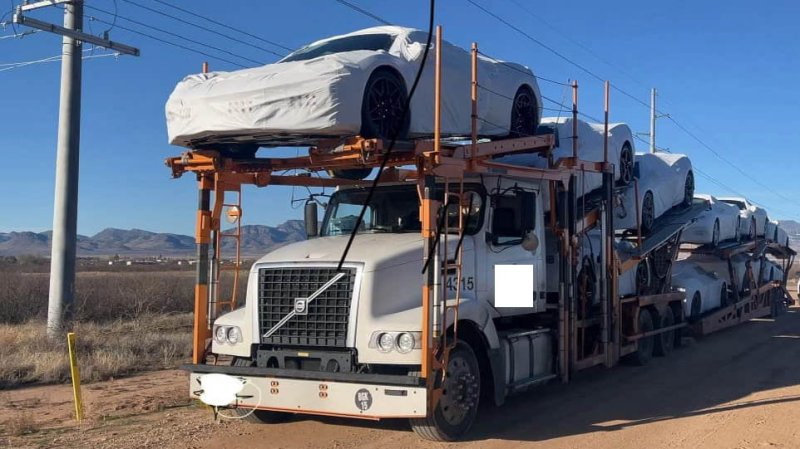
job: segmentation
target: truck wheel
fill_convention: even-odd
[[[670,330],[670,331],[659,334],[655,336],[654,353],[658,356],[666,356],[670,354],[674,348],[675,338],[675,330]],[[675,320],[672,308],[668,306],[661,315],[659,328],[664,328],[672,326],[675,324]]]
[[[433,441],[455,441],[465,434],[471,427],[477,414],[480,394],[480,373],[477,359],[471,347],[463,342],[458,342],[456,346],[450,353],[447,371],[447,376],[444,380],[442,396],[430,417],[409,419],[411,426],[415,433],[425,439]]]
[[[650,336],[638,339],[637,351],[631,354],[631,361],[636,365],[642,366],[647,365],[653,356],[654,342],[654,336]],[[651,313],[646,309],[640,309],[638,319],[638,333],[645,333],[655,330]]]
[[[255,409],[245,408],[229,409],[235,415],[248,422],[259,424],[274,424],[288,421],[293,416],[286,413]],[[233,366],[253,366],[253,361],[241,358],[235,358],[234,361]]]

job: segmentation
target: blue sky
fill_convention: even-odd
[[[647,103],[651,86],[659,89],[659,108],[724,157],[738,165],[757,181],[748,179],[666,119],[659,120],[657,145],[688,154],[697,169],[767,207],[771,218],[792,219],[800,217],[794,153],[800,145],[799,90],[795,88],[800,62],[800,29],[796,25],[800,4],[787,0],[755,4],[751,1],[731,0],[723,8],[716,2],[676,1],[667,2],[615,1],[534,2],[522,0],[474,0],[550,47]],[[173,181],[162,160],[182,150],[167,143],[163,105],[172,88],[184,75],[198,71],[204,59],[216,70],[234,69],[230,64],[192,53],[119,29],[112,29],[111,39],[142,48],[142,57],[98,58],[84,61],[79,233],[91,235],[107,227],[147,229],[164,232],[193,233],[196,184],[189,176]],[[60,63],[53,61],[0,72],[0,149],[3,169],[0,184],[0,231],[51,229]],[[376,25],[376,21],[330,0],[289,1],[285,0],[212,2],[167,0],[293,49],[322,37]],[[443,25],[446,39],[465,48],[474,40],[486,54],[529,65],[538,75],[557,80],[577,79],[581,86],[581,112],[602,118],[602,85],[585,72],[542,48],[463,0],[439,0],[436,22]],[[131,18],[266,63],[276,60],[274,56],[142,9],[134,3],[203,23],[151,0],[117,0],[119,25],[139,30],[144,29],[121,18]],[[303,215],[290,207],[291,187],[245,190],[244,224],[274,224]],[[60,39],[45,32],[18,39],[0,39],[0,64],[44,58],[60,54]],[[351,0],[392,23],[424,28],[427,22],[427,1],[415,0],[400,2]],[[648,111],[642,104],[612,91],[611,120],[628,122],[634,131],[648,131]],[[731,192],[698,175],[698,191],[723,195]],[[553,99],[565,96],[560,86],[540,82],[542,93]],[[35,17],[60,23],[61,15],[55,9],[34,13]],[[113,0],[87,0],[87,6],[114,11]],[[84,29],[99,34],[108,26],[88,19]],[[86,14],[110,21],[111,17],[87,7]],[[229,60],[233,57],[204,48]],[[13,34],[10,26],[0,36]],[[173,36],[158,35],[177,42]]]

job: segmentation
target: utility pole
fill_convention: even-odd
[[[48,336],[58,336],[64,328],[64,322],[71,318],[74,299],[77,229],[77,216],[79,169],[82,57],[82,43],[87,42],[123,53],[138,56],[140,50],[81,32],[83,21],[83,0],[43,0],[18,6],[14,16],[14,23],[25,25],[62,35],[62,61],[54,206],[50,282],[47,326]],[[25,11],[64,3],[64,18],[63,27],[24,16]]]
[[[650,146],[650,153],[656,153],[656,146],[655,142],[656,134],[656,121],[657,117],[656,108],[656,89],[652,87],[651,92],[650,124],[649,140]]]

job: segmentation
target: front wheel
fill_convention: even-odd
[[[533,136],[536,132],[538,125],[538,103],[532,90],[527,86],[522,85],[517,91],[513,99],[511,115],[511,122],[509,132],[509,136],[513,138],[520,137]]]
[[[415,418],[410,420],[411,427],[417,435],[425,439],[433,441],[455,441],[464,435],[471,427],[477,415],[480,392],[480,373],[477,359],[472,349],[465,342],[458,342],[455,348],[450,352],[447,371],[442,387],[442,394],[431,415],[424,418]]]
[[[367,83],[363,95],[361,117],[362,121],[360,135],[365,138],[400,139],[406,138],[410,128],[410,113],[407,109],[408,98],[405,84],[401,77],[391,70],[385,69],[379,69],[372,73]]]
[[[630,355],[630,360],[636,365],[642,366],[647,365],[653,356],[654,346],[654,336],[651,336],[639,338],[637,344],[637,350]],[[646,309],[640,309],[638,317],[638,333],[643,334],[654,330],[654,325],[651,313]]]
[[[654,225],[655,217],[655,211],[654,200],[652,192],[648,191],[643,198],[641,216],[641,229],[643,234],[649,234],[652,230]]]
[[[655,336],[655,340],[654,353],[659,356],[666,356],[670,354],[674,348],[675,338],[675,330],[669,330],[671,331],[664,332]],[[675,324],[675,319],[672,308],[668,306],[661,315],[659,329],[670,327]]]

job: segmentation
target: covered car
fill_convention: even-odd
[[[720,201],[712,195],[704,194],[695,194],[694,199],[704,201],[709,204],[709,209],[703,212],[694,223],[689,226],[681,233],[681,242],[700,244],[710,244],[713,246],[718,246],[720,242],[727,240],[740,240],[740,220],[739,209],[732,205]]]
[[[761,279],[763,282],[772,281],[783,281],[784,275],[783,267],[774,261],[769,259],[765,259],[762,265],[761,272]]]
[[[409,114],[403,114],[409,93],[421,62],[428,36],[427,32],[398,26],[381,26],[319,40],[294,52],[275,63],[236,71],[197,74],[186,77],[175,87],[165,106],[169,143],[192,148],[250,148],[293,145],[298,146],[315,145],[320,139],[354,136],[390,138],[396,135],[398,139],[432,135],[434,131],[434,50],[430,51],[416,92],[411,101]],[[537,79],[526,66],[478,56],[478,79],[481,90],[478,103],[478,135],[485,136],[535,133],[540,119],[542,105]],[[469,52],[443,41],[442,48],[442,114],[441,129],[443,136],[465,136],[471,133],[471,62]]]
[[[554,134],[556,145],[552,155],[554,161],[565,158],[572,157],[573,151],[572,144],[573,136],[577,136],[577,154],[581,160],[593,162],[604,162],[604,138],[605,128],[604,124],[589,123],[582,120],[574,120],[570,117],[546,117],[541,120],[539,132],[550,132]],[[609,124],[608,143],[608,160],[614,167],[614,180],[618,186],[626,186],[630,184],[633,178],[633,162],[635,151],[632,132],[627,124],[623,123]],[[547,168],[547,159],[539,154],[515,154],[501,157],[496,161],[509,164],[541,168]],[[586,172],[577,178],[577,197],[602,187],[602,174]],[[576,134],[573,129],[575,125]]]
[[[727,304],[728,296],[728,285],[725,279],[717,273],[709,270],[691,260],[680,260],[673,263],[672,278],[672,284],[675,289],[685,293],[686,297],[684,304],[684,314],[691,319],[697,319],[704,313],[718,308]]]
[[[639,153],[635,154],[634,175],[638,189],[634,185],[630,186],[618,197],[615,209],[615,227],[619,230],[635,230],[637,226],[637,218],[636,214],[638,201],[639,221],[643,235],[653,231],[656,219],[674,207],[679,206],[687,207],[691,205],[694,197],[694,178],[691,161],[686,155],[660,152],[658,153]]]
[[[728,285],[732,290],[734,286],[742,293],[746,293],[757,286],[752,283],[758,282],[761,265],[761,259],[757,258],[753,259],[748,255],[743,253],[735,255],[731,258],[731,265],[734,271],[734,276],[732,279],[729,266],[727,261],[713,254],[694,253],[686,257],[680,256],[680,260],[687,260],[692,262],[701,267],[705,270],[713,273],[720,278],[725,280]],[[749,266],[752,271],[753,278],[751,281],[748,268]]]
[[[789,238],[787,233],[780,225],[778,221],[772,220],[768,220],[765,225],[765,231],[764,235],[767,240],[778,243],[783,246],[788,247],[789,245]]]
[[[740,210],[741,224],[741,228],[740,232],[742,236],[746,236],[752,240],[759,236],[764,236],[766,229],[766,224],[768,221],[767,211],[751,202],[747,199],[742,197],[720,197],[719,200],[726,203],[736,206]]]

